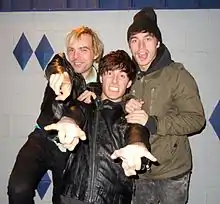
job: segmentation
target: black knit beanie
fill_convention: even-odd
[[[157,25],[157,16],[153,8],[151,7],[145,7],[143,8],[139,11],[139,12],[134,15],[133,20],[137,20],[137,19],[142,17],[144,16],[150,19],[156,23]]]
[[[129,27],[127,31],[127,41],[129,42],[131,36],[137,33],[144,32],[148,32],[152,34],[162,43],[162,36],[159,28],[157,25],[157,18],[156,14],[152,8],[147,7],[143,9],[136,14],[133,19],[133,22]]]

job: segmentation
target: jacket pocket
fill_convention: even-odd
[[[162,165],[166,164],[164,163],[169,163],[172,158],[172,155],[173,149],[171,148],[172,146],[170,142],[170,136],[159,136],[155,135],[155,140],[151,145],[152,150],[152,154],[157,158],[159,163]]]

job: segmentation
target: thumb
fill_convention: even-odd
[[[50,130],[59,130],[58,127],[58,125],[54,123],[49,125],[48,125],[43,128],[47,131]]]
[[[158,161],[157,160],[156,157],[154,157],[147,149],[144,153],[144,156],[150,160],[154,162]]]
[[[79,133],[79,138],[82,140],[86,140],[86,136],[85,132],[81,130]]]
[[[70,80],[68,72],[64,71],[66,72],[63,72],[63,74],[64,78],[63,83],[71,83]]]
[[[66,98],[67,97],[62,94],[60,94],[54,99],[57,100],[64,101]]]
[[[141,107],[144,103],[144,101],[140,101]]]
[[[121,149],[117,150],[115,150],[111,156],[111,159],[115,160],[116,159],[121,157],[122,153]]]

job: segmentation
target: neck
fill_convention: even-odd
[[[147,71],[151,64],[150,62],[148,65],[140,66],[139,67],[141,71]]]
[[[101,94],[101,98],[102,102],[104,100],[109,100],[113,102],[117,103],[122,101],[122,98],[114,99],[109,98],[104,95],[104,93]]]
[[[94,82],[94,77],[96,76],[96,72],[94,67],[91,67],[89,70],[83,73],[82,74],[82,75],[86,81],[86,83],[93,82]]]

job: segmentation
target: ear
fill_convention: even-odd
[[[130,80],[128,83],[126,88],[128,88],[132,85],[132,81]]]
[[[95,61],[98,57],[98,55],[94,55],[93,61],[94,59]]]
[[[158,40],[156,48],[159,48],[161,43],[160,44],[160,40],[159,42]]]
[[[103,80],[102,82],[102,76],[100,76],[99,79],[102,84]]]

